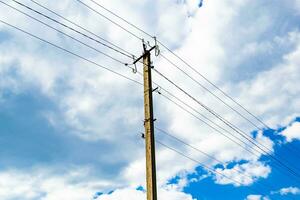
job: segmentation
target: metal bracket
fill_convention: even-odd
[[[145,127],[145,123],[150,121],[150,119],[145,119],[143,123]],[[154,118],[153,121],[154,122],[158,119]]]
[[[133,62],[133,66],[134,65],[132,69],[132,71],[135,75],[137,72],[137,68],[136,63],[137,62]],[[136,57],[133,55],[132,54],[133,61],[135,61]]]
[[[147,54],[149,54],[154,48],[155,50],[155,46],[151,47],[149,50],[145,50],[145,53],[136,59],[133,63],[134,64],[135,64],[140,60]]]
[[[159,56],[160,52],[160,51],[157,40],[156,36],[152,37],[154,38],[155,44],[155,56]]]
[[[157,92],[159,94],[161,94],[160,90],[161,92],[161,87],[157,86],[159,87],[157,87],[151,91],[153,92]]]
[[[151,48],[152,47],[149,40],[148,42],[147,40],[147,45]]]

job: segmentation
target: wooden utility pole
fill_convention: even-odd
[[[145,126],[146,160],[146,170],[147,192],[147,200],[157,200],[156,172],[155,151],[154,127],[153,107],[152,88],[151,65],[151,59],[150,61],[151,56],[150,51],[147,51],[144,46],[143,65],[144,88],[144,105],[145,121],[144,126]]]
[[[152,69],[151,62],[151,51],[156,47],[154,46],[147,51],[145,43],[143,46],[144,50],[144,54],[135,61],[134,64],[143,58],[143,66],[144,88],[144,109],[145,119],[144,124],[145,130],[144,139],[145,137],[146,157],[146,178],[147,186],[146,190],[147,194],[147,200],[157,200],[157,195],[156,172],[155,143],[154,128],[153,105],[153,100],[152,93],[153,91],[152,86],[151,67]]]

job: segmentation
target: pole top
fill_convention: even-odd
[[[135,64],[146,55],[150,53],[152,50],[156,48],[156,46],[151,47],[148,51],[146,48],[146,46],[147,45],[143,44],[144,50],[144,54],[142,55],[133,62],[133,64]]]

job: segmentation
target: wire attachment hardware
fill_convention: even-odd
[[[160,88],[159,86],[155,88],[151,91],[154,92],[158,92],[156,93],[161,94],[161,86]]]
[[[160,55],[160,50],[157,40],[156,36],[152,37],[154,38],[155,44],[155,55],[156,57]]]
[[[152,47],[149,40],[148,42],[147,40],[147,44],[149,47],[150,49]]]
[[[133,62],[133,66],[132,71],[135,75],[137,73],[137,69],[136,62],[134,62],[136,59],[137,58],[133,55],[132,54]]]

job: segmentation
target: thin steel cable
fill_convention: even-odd
[[[170,52],[172,54],[180,60],[191,69],[196,73],[199,75],[206,81],[215,88],[228,98],[235,103],[250,115],[253,117],[259,122],[266,127],[266,128],[271,129],[271,128],[255,115],[238,102],[235,100],[218,86],[212,82],[197,70],[180,57],[164,44],[161,41],[157,40],[157,42]],[[128,24],[146,35],[152,38],[154,38],[154,36],[153,36],[141,28],[134,24],[130,22],[124,18],[107,8],[99,3],[93,0],[88,0],[90,1],[97,5],[111,14]]]
[[[251,154],[256,156],[259,157],[260,157],[261,152],[259,151],[255,148],[251,146],[244,141],[234,135],[226,130],[224,131],[226,132],[234,138],[241,142],[241,143],[238,142],[228,136],[222,132],[205,121],[197,116],[193,113],[188,110],[181,105],[174,101],[168,97],[162,94],[160,95],[172,103],[177,106],[181,109],[197,119],[198,120],[205,124],[213,130],[220,134],[232,142],[236,144]],[[296,180],[294,176],[281,168],[283,167],[276,162],[274,162],[274,166],[278,171],[287,175],[292,178],[295,183],[298,183],[298,179]],[[259,155],[249,150],[251,149],[259,154]],[[213,122],[212,123],[217,126],[219,125]],[[250,149],[249,149],[245,147],[249,147]],[[221,129],[223,129],[222,126]],[[245,146],[242,145],[245,144]],[[184,104],[186,104],[185,102]],[[244,144],[241,144],[242,143]]]
[[[64,48],[54,44],[50,42],[36,36],[15,26],[12,25],[1,20],[0,21],[3,23],[7,25],[20,31],[29,35],[46,43],[64,51],[70,54],[86,61],[93,64],[98,66],[99,67],[103,68],[115,74],[132,81],[140,85],[142,85],[143,84],[135,80],[125,76],[108,68],[102,66],[81,56],[68,50],[64,49]]]
[[[171,99],[165,95],[161,94],[162,98],[163,97],[172,103],[180,108],[194,117],[198,120],[205,124],[213,130],[225,137],[245,150],[251,154],[256,155],[254,156],[260,157],[261,152],[254,148],[250,146],[244,141],[239,138],[233,134],[229,132],[225,131],[234,138],[237,140],[235,140],[233,139],[218,129],[207,122],[200,118],[196,115],[185,108],[181,105]],[[246,147],[249,147],[256,152],[257,153],[255,153],[251,151]],[[215,123],[212,124],[216,125]],[[239,142],[235,141],[238,140]],[[255,154],[258,153],[260,154]],[[239,143],[240,142],[242,143]],[[246,146],[243,146],[244,145]]]
[[[118,49],[121,51],[125,52],[127,54],[132,57],[135,55],[126,50],[102,37],[101,37],[97,34],[82,26],[78,24],[73,21],[70,20],[54,11],[49,8],[48,8],[40,3],[34,0],[29,0],[32,2],[37,5],[53,14],[62,19],[68,22],[84,31],[86,31],[88,33],[101,40]]]
[[[3,1],[2,3],[4,3]],[[13,0],[13,1],[14,1],[15,0]],[[73,37],[73,39],[74,39],[74,38]]]
[[[156,127],[154,128],[160,132],[158,133],[161,133],[168,136],[168,137],[172,138],[177,141],[194,150],[217,162],[219,164],[223,164],[221,165],[225,166],[228,164],[207,153],[194,146],[183,140],[164,130],[158,127]],[[252,181],[253,177],[249,175],[245,174],[244,173],[244,172],[235,168],[233,168],[231,169],[239,173],[248,178]],[[275,191],[274,186],[268,185],[270,184],[265,184],[258,182],[258,184],[259,184],[267,189],[271,190],[269,191]]]
[[[157,42],[165,48],[173,55],[179,59],[181,61],[193,71],[200,76],[206,81],[220,92],[245,111],[259,122],[268,129],[271,129],[267,124],[262,121],[259,117],[251,112],[244,106],[237,101],[223,90],[207,78],[197,70],[189,64],[178,55],[175,53],[169,48],[161,42],[158,39]]]
[[[168,97],[160,93],[160,95],[183,110],[188,113],[214,130],[234,143],[241,147],[245,150],[251,154],[256,155],[254,156],[259,156],[245,147],[240,143],[239,143],[226,135],[219,130],[212,126],[208,123],[183,107]],[[298,179],[295,179],[294,174],[289,173],[282,169],[282,165],[276,162],[274,162],[276,169],[285,174],[291,177],[293,180],[294,181],[298,183],[299,182]],[[244,144],[249,147],[256,152],[258,152],[259,154],[262,153],[255,148],[250,146],[242,140],[231,133],[227,130],[222,127],[221,128],[223,130],[232,136],[236,139],[240,141]],[[170,95],[184,104],[187,105],[186,103],[185,103],[173,94],[159,85],[159,84],[153,81],[154,84],[166,92]],[[208,120],[215,125],[220,128],[220,127],[219,125],[212,121],[201,113],[197,111],[196,112],[199,114],[203,117]],[[139,70],[137,73],[138,74],[141,76],[143,76],[141,72],[140,74]],[[195,111],[195,109],[193,108],[191,108],[191,109]]]
[[[245,107],[235,100],[228,94],[207,78],[193,67],[190,65],[178,55],[175,53],[169,48],[161,42],[162,41],[157,40],[157,43],[161,45],[165,48],[172,54],[179,59],[186,65],[205,80],[219,91],[228,98],[235,103],[245,111],[253,117],[259,122],[267,128],[270,129],[272,129],[266,124],[258,117],[245,108]],[[102,5],[92,0],[89,1],[95,2],[94,3],[107,11],[123,21],[132,26],[138,30],[149,36],[153,38],[153,36],[142,29],[138,27],[132,23],[122,17],[118,15],[114,12],[109,9],[106,8]],[[104,17],[106,16],[101,15]],[[250,119],[246,118],[248,119],[247,121]]]
[[[7,6],[16,11],[23,14],[24,15],[52,29],[60,33],[83,45],[109,58],[126,66],[129,64],[122,61],[111,56],[110,55],[103,52],[102,51],[95,48],[81,41],[66,33],[53,27],[38,19],[16,8],[0,0],[0,3],[2,3]]]
[[[152,38],[155,36],[152,36],[145,31],[140,28],[127,20],[118,15],[105,7],[99,3],[93,0],[88,0],[90,1],[97,5],[111,14],[120,19],[128,24],[132,26],[138,30],[142,32]]]
[[[188,77],[203,89],[209,93],[214,97],[217,99],[233,111],[245,120],[251,124],[256,128],[260,130],[262,129],[246,117],[233,107],[227,103],[219,97],[206,87],[194,78],[191,76],[177,65],[169,59],[164,56],[165,55],[160,54],[160,56],[168,62],[178,70],[184,74]]]
[[[228,139],[242,148],[251,154],[255,155],[255,156],[259,157],[261,153],[266,153],[259,148],[257,149],[251,146],[247,143],[239,138],[210,119],[183,101],[167,90],[165,89],[157,83],[156,84],[153,80],[153,83],[171,96],[188,107],[208,121],[219,128],[227,133],[239,141],[240,142],[238,142],[231,138],[226,135],[218,129],[202,119],[197,116],[196,115],[174,101],[165,95],[160,92],[159,93],[160,95],[169,101],[194,117],[198,120],[205,124],[212,129]],[[280,168],[282,166],[276,162],[274,163],[278,170],[284,173],[287,173],[287,175],[293,178],[295,178],[289,173],[288,173]],[[255,153],[246,148],[247,147],[250,147],[253,151],[257,152]],[[136,72],[141,76],[143,76],[141,72]],[[246,146],[244,148],[243,144]],[[260,154],[255,154],[258,153]]]
[[[66,49],[65,48],[48,41],[33,34],[15,26],[11,24],[0,19],[0,22],[23,33],[28,35],[39,40],[52,46],[63,51],[89,63],[106,70],[114,74],[124,78],[133,82],[139,85],[143,86],[143,83],[140,82],[124,75],[109,68],[99,64],[84,57],[78,54]]]
[[[156,86],[160,88],[171,96],[190,108],[191,109],[202,117],[207,120],[211,123],[230,135],[234,138],[241,142],[241,143],[238,142],[228,136],[215,127],[210,124],[197,116],[193,113],[183,107],[173,100],[167,96],[159,92],[159,95],[163,97],[172,103],[191,115],[212,129],[239,146],[251,154],[256,155],[254,156],[260,157],[261,152],[256,149],[252,147],[247,143],[236,136],[213,121],[195,109],[191,107],[187,104],[185,103],[173,94],[167,90],[157,83],[153,81],[153,82]],[[253,151],[260,154],[255,154],[255,153],[251,151],[247,148],[246,147],[250,147]],[[141,72],[137,71],[137,74],[143,77],[143,75]],[[245,146],[244,148],[243,143]]]
[[[80,0],[75,0],[77,1],[86,7],[94,12],[100,16],[104,18],[115,25],[122,29],[126,32],[133,36],[141,41],[143,41],[143,39],[137,35],[130,31],[125,28],[111,19],[106,16],[102,14],[98,11],[85,3],[84,2]]]
[[[278,159],[268,152],[263,149],[261,144],[256,144],[257,141],[254,140],[246,134],[236,129],[230,122],[226,121],[219,115],[209,108],[202,103],[194,97],[188,93],[167,77],[160,72],[154,68],[153,70],[159,75],[162,77],[177,88],[194,101],[210,113],[216,117],[226,125],[229,127],[244,138],[253,144],[257,147],[264,152],[274,160],[278,162],[282,166],[295,176],[300,179],[300,175],[295,171]]]
[[[177,153],[178,154],[196,163],[203,168],[207,170],[212,173],[217,174],[236,183],[241,186],[245,186],[244,185],[243,183],[232,178],[210,167],[204,164],[198,160],[193,158],[178,150],[163,143],[156,139],[155,141],[162,146]],[[253,188],[248,188],[250,187],[246,188],[252,191],[250,192],[253,192],[261,194],[262,192],[257,190]]]
[[[58,21],[59,20],[54,19],[47,15],[42,13],[42,12],[36,10],[20,2],[15,0],[10,0],[18,4],[23,7],[28,9],[35,13],[44,17],[58,24],[59,24],[64,27],[69,29],[70,30],[87,38],[94,41],[95,42],[103,46],[123,55],[132,59],[133,58],[132,55],[128,55],[119,50],[112,47],[94,38],[87,35],[88,34],[82,33],[82,32],[75,29],[63,23]],[[7,5],[9,5],[3,2],[1,2]]]

